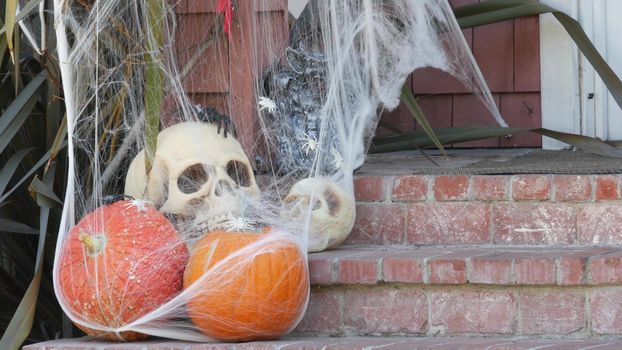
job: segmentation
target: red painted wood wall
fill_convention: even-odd
[[[254,95],[257,72],[261,73],[268,64],[272,63],[269,49],[283,54],[288,40],[289,20],[287,0],[237,0],[235,8],[231,39],[224,35],[216,36],[216,40],[202,56],[188,76],[181,81],[191,100],[204,106],[214,107],[232,117],[238,132],[238,139],[251,160],[257,148],[259,124],[256,114],[257,107]],[[176,6],[178,25],[176,37],[176,50],[180,67],[184,67],[196,51],[199,46],[212,38],[212,33],[223,23],[217,10],[219,0],[180,0]],[[272,33],[270,45],[262,45],[262,41],[252,37],[256,33],[263,33],[267,31]]]
[[[463,30],[464,35],[485,78],[503,117],[511,127],[527,127],[534,128],[541,127],[540,75],[539,18],[534,16]],[[440,71],[431,69],[422,69],[413,73],[408,81],[432,127],[471,126],[481,125],[488,126],[497,126],[494,119],[477,98],[472,95],[458,82]],[[452,145],[456,147],[541,147],[541,135],[529,133],[520,133],[507,138],[498,138]],[[402,105],[398,109],[383,116],[377,134],[390,134],[396,131],[404,131],[416,129],[416,124],[406,107]],[[477,2],[477,0],[452,0],[452,6],[461,6]]]
[[[256,149],[257,133],[259,129],[256,113],[256,102],[253,96],[255,72],[269,63],[267,49],[261,46],[261,41],[252,39],[251,22],[270,30],[273,34],[271,48],[283,51],[287,41],[288,25],[287,0],[237,0],[231,41],[221,35],[206,52],[182,84],[192,100],[205,106],[212,106],[233,117],[238,130],[240,141],[252,160],[252,150]],[[539,26],[537,17],[529,17],[489,25],[463,31],[503,116],[511,127],[541,127],[540,95]],[[490,113],[458,82],[438,71],[423,69],[415,72],[408,81],[433,127],[487,125],[497,125]],[[184,66],[200,44],[208,40],[217,23],[217,0],[180,0],[177,7],[179,25],[176,46],[180,66]],[[453,147],[537,147],[541,145],[541,136],[522,132],[511,137],[459,144]],[[416,129],[417,125],[405,107],[401,106],[396,110],[383,116],[377,135],[389,134],[395,131],[406,131]],[[479,0],[453,0],[451,5],[462,6]],[[258,62],[253,62],[252,57],[259,57]],[[274,43],[283,43],[280,48]]]

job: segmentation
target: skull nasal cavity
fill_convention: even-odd
[[[180,191],[187,194],[194,193],[198,191],[208,180],[208,175],[205,169],[202,164],[194,164],[185,169],[182,173],[177,180],[177,185]]]
[[[251,184],[251,177],[250,170],[244,162],[232,160],[227,163],[226,170],[227,173],[236,184],[243,187],[249,187]]]
[[[214,195],[218,197],[220,197],[226,194],[233,194],[233,189],[229,183],[225,180],[221,180],[216,184],[215,188]]]

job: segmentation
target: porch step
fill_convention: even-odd
[[[312,285],[320,286],[337,285],[372,285],[386,283],[400,283],[434,285],[460,285],[464,284],[537,286],[541,285],[574,286],[622,285],[622,247],[501,247],[497,246],[477,247],[448,246],[411,248],[397,247],[373,247],[343,248],[309,255],[309,266]]]
[[[310,255],[309,262],[313,288],[307,313],[295,333],[304,336],[399,336],[461,336],[465,335],[504,336],[572,336],[586,338],[622,335],[622,249],[618,247],[553,248],[545,247],[490,247],[430,247],[403,249],[370,247],[334,250]]]
[[[382,176],[368,175],[355,178],[355,194],[357,201],[357,217],[355,227],[345,245],[403,245],[407,246],[434,245],[548,245],[553,246],[622,245],[622,193],[621,189],[622,175],[512,175],[490,176],[440,176],[424,175]]]
[[[94,350],[239,350],[291,350],[295,349],[316,350],[361,350],[365,349],[418,350],[436,350],[479,349],[502,350],[536,349],[559,350],[616,350],[622,348],[622,340],[618,339],[596,340],[548,339],[505,338],[501,337],[489,338],[476,338],[462,337],[458,338],[402,337],[387,337],[383,338],[361,337],[346,337],[344,338],[326,338],[294,339],[236,344],[225,343],[215,344],[202,344],[163,340],[154,340],[136,343],[112,343],[93,340],[86,338],[59,340],[25,346],[23,350],[66,350],[71,349]]]

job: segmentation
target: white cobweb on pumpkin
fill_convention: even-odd
[[[126,339],[128,331],[183,340],[240,340],[275,337],[294,329],[303,316],[309,292],[306,252],[341,244],[354,223],[353,171],[362,165],[381,111],[398,106],[401,88],[411,71],[432,66],[456,77],[477,94],[502,126],[502,121],[446,0],[312,0],[285,40],[287,30],[266,23],[266,15],[243,16],[274,8],[279,0],[235,1],[232,36],[222,33],[222,19],[214,14],[208,22],[189,7],[202,4],[212,11],[217,10],[216,2],[99,0],[55,0],[56,29],[69,133],[69,177],[54,269],[55,290],[62,307],[75,324],[94,333],[108,332],[112,338]],[[145,169],[146,132],[154,105],[144,101],[157,100],[160,91],[163,103],[155,104],[161,130],[149,174]],[[240,249],[228,256],[216,258],[233,234],[226,230],[249,231]],[[246,86],[230,77],[246,64]],[[158,282],[179,278],[176,288],[160,286]],[[234,136],[225,116],[231,116],[239,136]],[[135,197],[118,206],[112,203],[124,195]],[[250,296],[264,296],[247,308]],[[173,226],[161,225],[153,228],[152,222],[170,222]],[[269,257],[275,271],[266,267],[265,257]],[[266,329],[266,323],[278,324],[278,329]]]

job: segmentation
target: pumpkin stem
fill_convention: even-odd
[[[80,242],[84,245],[88,255],[91,256],[95,256],[102,252],[106,244],[106,240],[105,236],[100,234],[96,235],[92,235],[82,232],[79,235]]]

